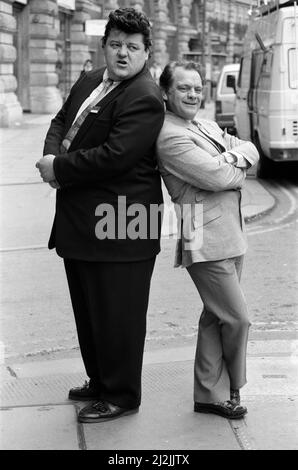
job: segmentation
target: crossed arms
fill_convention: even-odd
[[[157,145],[161,173],[164,177],[170,173],[181,180],[201,189],[212,191],[219,191],[231,189],[239,189],[242,185],[246,176],[246,169],[258,161],[259,155],[254,145],[250,142],[241,140],[220,130],[216,123],[214,129],[217,133],[220,131],[224,139],[227,150],[221,153],[207,143],[203,136],[193,134],[185,128],[178,126],[171,126],[165,125],[159,137]]]

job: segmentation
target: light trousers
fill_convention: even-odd
[[[230,388],[239,389],[246,383],[246,356],[249,326],[250,326],[246,302],[240,285],[240,281],[243,262],[243,256],[217,261],[194,263],[187,269],[201,297],[204,306],[199,323],[194,369],[194,401],[206,403],[224,401],[230,399]]]

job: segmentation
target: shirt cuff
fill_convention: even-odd
[[[242,168],[246,169],[250,167],[251,165],[249,161],[245,159],[242,154],[234,150],[229,150],[231,151],[225,152],[223,154],[227,162],[232,164],[238,168]]]

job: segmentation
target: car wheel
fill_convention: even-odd
[[[261,147],[258,136],[256,136],[254,140],[255,140],[255,144],[260,156],[256,172],[257,177],[261,179],[265,179],[270,178],[274,176],[276,167],[276,163],[270,159],[266,156],[264,154]]]

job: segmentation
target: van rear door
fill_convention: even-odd
[[[238,79],[236,95],[235,110],[235,121],[237,133],[240,139],[247,140],[251,140],[251,135],[250,114],[248,104],[248,95],[250,88],[251,64],[251,57],[249,53],[241,58],[239,75]]]

